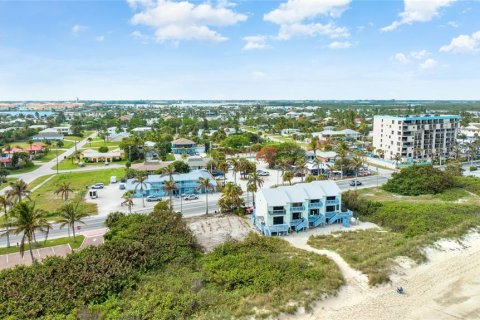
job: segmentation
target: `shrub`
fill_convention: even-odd
[[[105,153],[109,151],[109,150],[108,146],[102,146],[98,148],[98,151],[101,153]]]
[[[398,194],[414,196],[424,194],[436,194],[444,191],[454,186],[454,181],[452,176],[440,170],[435,168],[431,165],[423,165],[421,166],[413,165],[393,174],[391,178],[383,187],[384,190]]]
[[[477,167],[475,166],[470,166],[469,169],[469,171],[477,171]]]

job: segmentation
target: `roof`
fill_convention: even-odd
[[[40,132],[34,137],[62,137],[63,139],[63,134],[59,133],[55,131],[56,132],[50,131],[46,132]]]
[[[309,183],[302,183],[291,186],[284,186],[276,188],[264,188],[259,191],[263,196],[269,206],[284,206],[290,203],[303,202],[308,199],[319,199],[325,196],[337,196],[342,192],[334,181],[326,180],[324,181],[316,181]]]
[[[185,138],[180,138],[178,139],[177,139],[173,141],[172,140],[172,145],[191,145],[195,144],[195,142]]]
[[[335,158],[337,155],[338,154],[334,151],[317,151],[317,156],[323,158]]]
[[[88,149],[82,152],[83,157],[120,157],[123,152],[123,150],[119,148],[106,152],[100,152],[96,150]]]
[[[198,181],[201,177],[206,178],[210,178],[212,186],[216,186],[217,183],[213,176],[206,170],[199,169],[201,170],[194,170],[188,173],[177,174],[173,174],[172,177],[175,182],[188,181]],[[162,183],[166,181],[169,181],[170,177],[169,175],[161,175],[155,174],[157,175],[149,175],[146,181],[148,190],[151,186],[147,183]],[[126,185],[128,190],[133,190],[135,187],[135,179],[128,179]]]
[[[140,171],[154,171],[165,168],[166,167],[173,162],[169,161],[171,162],[157,161],[148,161],[150,162],[145,161],[147,162],[132,164],[131,167],[132,169]]]
[[[207,165],[207,160],[200,156],[192,156],[187,159],[187,164],[190,166],[198,166],[203,167]]]

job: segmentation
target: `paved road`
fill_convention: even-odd
[[[182,213],[184,217],[188,217],[197,216],[205,214],[205,199],[203,195],[200,199],[191,201],[182,201],[181,204],[179,199],[174,198],[174,211],[180,211],[180,205],[182,208]],[[78,233],[92,231],[104,228],[105,215],[101,215],[99,216],[93,216],[84,220],[85,224],[80,226],[80,230],[77,230]],[[384,175],[361,177],[358,180],[362,182],[362,186],[358,186],[358,188],[365,188],[383,185],[388,179],[388,173]],[[50,238],[66,237],[68,233],[66,228],[60,230],[58,224],[54,224],[53,227],[49,234]],[[212,213],[219,210],[217,204],[219,194],[217,193],[209,196],[209,212]],[[350,190],[356,188],[349,185],[352,179],[348,179],[336,182],[342,191]],[[19,236],[11,235],[11,244],[15,245],[21,239]],[[135,212],[143,212],[147,213],[151,211],[151,206],[144,209],[140,207],[136,208]],[[6,238],[3,236],[0,240],[0,247],[6,246]],[[246,202],[251,200],[251,194],[244,194],[243,197]]]
[[[56,157],[48,162],[43,163],[40,167],[33,171],[25,173],[9,175],[11,177],[21,179],[27,183],[27,184],[42,176],[48,175],[56,173],[56,170],[51,168],[57,163],[57,157]],[[76,150],[82,148],[88,141],[88,137],[78,142],[76,148],[73,146],[72,148],[68,149],[58,156],[58,160],[59,162],[65,158],[73,154]],[[74,170],[62,170],[58,172],[67,172],[81,170],[90,170],[94,169],[99,170],[95,167],[90,168],[86,167],[86,168]],[[8,191],[9,187],[0,190],[0,194],[3,194]],[[89,137],[94,138],[96,135],[96,133],[92,133]],[[104,169],[102,166],[98,168]],[[111,167],[116,167],[112,165]]]

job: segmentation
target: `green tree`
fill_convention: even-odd
[[[57,222],[60,223],[60,228],[67,226],[68,230],[68,234],[70,238],[70,228],[73,234],[73,240],[75,241],[75,223],[85,224],[83,219],[89,216],[88,214],[84,212],[80,206],[80,202],[78,201],[74,203],[72,202],[65,203],[59,210],[60,218]]]
[[[26,242],[28,242],[32,262],[35,262],[32,249],[32,241],[36,242],[35,235],[35,231],[47,231],[45,230],[51,227],[45,217],[45,212],[36,208],[34,202],[23,202],[23,201],[16,204],[11,211],[14,222],[13,224],[14,228],[13,233],[17,235],[22,234],[22,238],[20,242],[20,252],[23,258],[24,255]]]
[[[252,196],[254,207],[255,205],[255,194],[258,190],[260,188],[263,186],[264,181],[262,177],[258,175],[256,171],[254,171],[249,174],[248,181],[247,185],[248,191],[252,192]]]
[[[134,205],[133,198],[133,192],[131,191],[126,191],[122,196],[122,197],[124,200],[121,204],[122,206],[125,205],[128,207],[130,215],[132,212],[132,206]]]
[[[72,188],[71,187],[71,183],[69,182],[62,182],[54,192],[55,196],[56,195],[60,194],[62,199],[64,200],[64,202],[68,201],[69,195],[69,194],[74,192]]]
[[[135,191],[138,191],[138,189],[141,193],[141,195],[143,207],[145,207],[145,197],[144,190],[146,190],[150,184],[147,180],[149,178],[142,172],[136,172],[136,175],[134,179],[133,183],[135,187]]]
[[[283,174],[282,178],[284,183],[287,182],[291,185],[292,184],[292,180],[294,176],[294,174],[290,171],[285,171]]]
[[[10,220],[8,208],[12,205],[12,203],[8,197],[9,196],[4,195],[0,195],[0,206],[4,213],[4,214],[3,218],[6,229],[5,235],[7,239],[7,247],[10,247],[10,229],[9,231],[10,225]]]
[[[228,182],[223,189],[222,195],[218,202],[222,212],[232,212],[236,209],[244,206],[244,200],[240,197],[243,193],[241,187],[231,182]]]
[[[170,178],[170,180],[164,182],[162,188],[163,191],[169,194],[170,208],[172,211],[173,209],[173,192],[178,189],[176,184],[173,178]]]
[[[7,196],[15,203],[20,202],[25,198],[31,199],[30,198],[30,190],[28,190],[28,185],[21,179],[11,183],[11,189],[7,192]]]
[[[198,189],[202,190],[205,192],[206,198],[206,215],[208,215],[208,194],[210,190],[213,190],[212,182],[214,182],[209,178],[200,177],[198,181],[199,187],[198,185]]]

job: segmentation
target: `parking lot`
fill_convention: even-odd
[[[4,255],[0,255],[0,270],[12,267],[16,265],[28,265],[32,264],[31,256],[29,251],[27,250],[22,258],[21,253],[13,253]],[[70,246],[71,245],[65,244],[52,247],[36,249],[33,250],[34,259],[41,260],[49,256],[65,256],[73,251]]]

